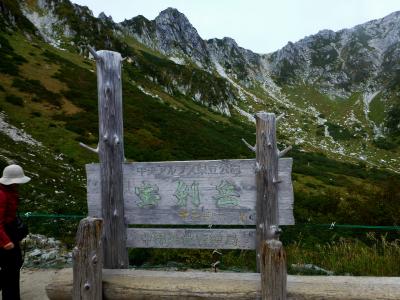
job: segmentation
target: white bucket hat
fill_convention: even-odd
[[[27,183],[32,179],[24,175],[24,173],[23,168],[18,165],[13,164],[6,167],[3,171],[3,175],[0,179],[0,183],[4,185],[19,184]]]

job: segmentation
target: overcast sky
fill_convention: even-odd
[[[71,0],[75,3],[88,6],[93,12],[96,17],[102,10],[107,15],[111,15],[115,21],[119,22],[140,15],[152,20],[163,10],[169,7],[173,7],[184,13],[203,39],[230,37],[234,38],[240,46],[259,53],[265,53],[272,52],[282,47],[289,41],[294,42],[308,35],[314,34],[323,29],[339,30],[345,28],[349,28],[373,19],[381,18],[395,11],[400,11],[400,0],[112,0]]]

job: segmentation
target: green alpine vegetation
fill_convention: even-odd
[[[33,180],[29,185],[22,186],[20,211],[53,214],[83,215],[87,213],[85,164],[98,161],[97,156],[80,147],[81,142],[96,148],[98,135],[96,64],[88,55],[86,45],[118,51],[125,57],[122,73],[123,86],[124,132],[125,155],[128,161],[151,161],[254,158],[254,154],[241,142],[242,137],[253,145],[255,141],[255,125],[250,121],[252,113],[262,110],[286,114],[278,124],[278,138],[281,150],[290,143],[295,147],[287,156],[294,157],[293,176],[295,199],[294,213],[297,224],[328,224],[332,223],[398,226],[400,222],[400,179],[399,170],[400,118],[399,77],[391,82],[390,88],[375,95],[369,103],[369,110],[365,111],[365,94],[355,90],[345,96],[325,94],[317,84],[301,83],[292,80],[296,69],[284,62],[279,76],[272,74],[273,83],[261,83],[245,77],[251,73],[239,50],[227,47],[228,39],[215,42],[216,47],[226,47],[236,60],[223,66],[241,76],[229,76],[209,64],[211,59],[193,60],[179,52],[174,55],[145,43],[125,30],[116,35],[120,27],[111,21],[93,17],[88,10],[64,0],[57,1],[54,12],[61,21],[48,42],[26,16],[29,8],[43,15],[49,12],[34,1],[26,1],[23,11],[17,1],[0,0],[0,169],[12,162],[20,163]],[[350,273],[357,275],[399,275],[398,270],[389,270],[379,273],[376,269],[399,260],[398,241],[391,235],[385,239],[361,237],[353,239],[347,234],[332,235],[326,232],[316,237],[300,228],[295,232],[285,227],[288,254],[297,258],[289,263],[305,263],[309,261],[341,274]],[[207,267],[212,259],[208,251],[132,250],[133,264],[154,266],[173,260],[178,266]],[[63,221],[62,229],[47,221],[31,221],[33,231],[56,236],[72,246],[76,222]],[[224,252],[223,269],[235,267],[254,269],[254,253],[243,251]],[[354,267],[346,263],[338,264],[338,257],[348,258],[351,251],[365,252],[364,261],[374,259],[376,266],[370,270],[359,260]],[[139,19],[124,23],[141,32],[156,30],[154,23]],[[325,54],[311,57],[313,66],[323,67]],[[322,251],[332,253],[333,261],[317,255]],[[317,50],[330,44],[319,40]],[[330,48],[330,64],[337,59]],[[65,25],[74,35],[65,35]],[[251,62],[256,65],[258,57],[254,56]],[[14,24],[8,17],[14,16]],[[388,259],[383,253],[391,253]]]

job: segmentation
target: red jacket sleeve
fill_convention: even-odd
[[[5,217],[6,213],[7,204],[7,200],[6,196],[3,191],[0,191],[0,248],[2,248],[6,245],[11,242],[10,238],[8,236],[5,231],[4,226]]]

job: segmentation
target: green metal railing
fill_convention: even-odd
[[[396,231],[400,231],[400,226],[382,226],[368,225],[346,224],[337,224],[334,222],[330,224],[308,224],[310,223],[302,224],[296,224],[292,226],[298,227],[321,228],[330,229],[330,230],[343,228],[344,229],[368,229],[373,230]],[[77,219],[79,220],[86,217],[86,215],[68,214],[51,214],[40,212],[24,212],[19,214],[26,219],[38,218],[59,219]]]
[[[293,264],[303,263],[314,264],[333,270],[337,274],[351,273],[357,275],[392,276],[400,276],[400,268],[393,269],[400,261],[400,226],[384,226],[345,224],[314,224],[308,223],[289,226],[282,226],[283,232],[280,237],[288,254],[288,269],[292,274],[296,274],[297,270],[291,270]],[[255,267],[254,250],[221,250],[221,257],[215,257],[213,250],[185,249],[130,249],[130,264],[135,267],[146,268],[167,268],[171,267],[180,268],[206,268],[217,258],[221,263],[221,269],[241,271],[247,270],[254,271]],[[20,212],[20,215],[28,225],[32,233],[42,234],[48,237],[53,237],[61,241],[69,250],[74,247],[76,231],[80,220],[87,216],[82,214],[52,214],[44,212]],[[365,256],[362,261],[356,266],[345,258],[348,249],[355,252],[351,254],[351,260],[355,260],[353,255]],[[333,256],[337,256],[334,266],[330,267]],[[374,262],[378,265],[369,267]],[[44,264],[37,267],[48,267]]]

